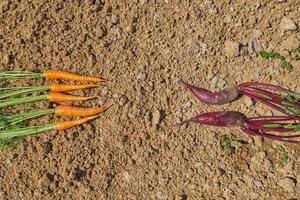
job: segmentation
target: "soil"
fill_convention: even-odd
[[[225,0],[184,1],[156,0],[111,1],[91,0],[82,1],[60,0],[0,0],[0,69],[42,71],[46,69],[58,69],[92,75],[98,75],[110,80],[109,86],[78,93],[84,95],[98,95],[99,99],[79,105],[98,105],[105,106],[115,102],[110,109],[94,122],[62,132],[52,132],[27,138],[19,148],[0,151],[0,199],[98,199],[258,199],[300,199],[300,149],[298,145],[285,144],[246,135],[237,128],[227,129],[195,125],[176,127],[171,125],[200,113],[221,110],[238,110],[249,116],[265,114],[272,115],[273,111],[244,97],[230,104],[222,106],[208,106],[200,103],[179,83],[180,79],[211,90],[216,90],[251,80],[276,84],[300,92],[300,62],[290,61],[295,69],[291,72],[280,67],[279,61],[262,59],[257,53],[262,50],[282,52],[289,60],[293,57],[292,48],[299,46],[300,4],[299,0]],[[246,143],[236,147],[231,153],[226,153],[221,145],[226,134],[232,134]],[[280,143],[288,152],[289,159],[287,163],[281,163],[275,148]]]

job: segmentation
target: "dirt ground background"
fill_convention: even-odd
[[[280,68],[278,61],[261,59],[256,53],[261,50],[276,50],[291,58],[291,50],[299,46],[300,36],[300,1],[296,0],[224,0],[205,0],[201,1],[181,0],[155,0],[112,1],[88,0],[84,1],[64,0],[0,0],[0,70],[27,70],[42,71],[46,69],[61,69],[93,75],[99,75],[111,80],[110,86],[80,93],[86,95],[100,95],[99,99],[83,105],[107,105],[115,101],[114,106],[99,119],[89,124],[58,133],[54,132],[27,138],[20,149],[0,151],[0,199],[66,199],[70,200],[97,199],[263,199],[300,199],[300,146],[284,144],[289,153],[289,162],[285,164],[278,163],[278,156],[274,148],[277,142],[247,136],[238,129],[229,129],[192,125],[180,127],[171,127],[175,123],[206,111],[214,111],[227,109],[240,111],[249,116],[272,113],[273,112],[245,98],[224,106],[208,106],[200,103],[180,85],[179,80],[183,79],[197,85],[213,90],[252,80],[277,84],[300,92],[300,69],[299,62],[292,61],[294,68],[293,73]],[[248,143],[239,147],[231,154],[225,153],[221,145],[223,136],[230,133]]]

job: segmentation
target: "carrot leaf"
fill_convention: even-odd
[[[4,139],[0,139],[0,149],[13,148],[14,148],[14,149],[19,147],[23,142],[23,137],[13,137],[15,138]]]

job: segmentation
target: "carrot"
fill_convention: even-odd
[[[77,96],[63,93],[55,92],[50,92],[48,96],[48,100],[51,102],[69,101],[83,101],[92,99],[95,97],[89,97]]]
[[[76,126],[83,124],[94,119],[98,117],[98,115],[94,116],[92,116],[88,117],[75,120],[69,121],[60,121],[56,122],[56,128],[59,132],[60,131]]]
[[[5,113],[1,113],[0,116],[0,130],[5,130],[9,128],[10,129],[14,127],[19,127],[27,120],[31,120],[31,119],[46,115],[53,114],[57,116],[84,117],[96,115],[102,113],[100,112],[104,112],[107,108],[106,109],[99,107],[91,108],[83,107],[71,106],[59,105],[54,108],[39,110],[35,110],[23,113],[14,114],[12,115]]]
[[[4,101],[0,101],[0,108],[3,108],[18,105],[28,103],[33,103],[33,102],[49,100],[51,102],[71,101],[80,101],[89,100],[94,98],[96,97],[89,97],[77,96],[63,93],[55,92],[51,92],[48,94],[33,96],[31,96],[19,98],[16,98],[8,99]]]
[[[77,90],[83,89],[94,88],[99,86],[95,84],[78,85],[68,84],[69,85],[62,84],[58,84],[52,83],[50,86],[50,91],[57,92],[61,92]]]
[[[4,99],[8,98],[22,95],[27,94],[31,94],[36,92],[40,92],[49,90],[53,92],[63,92],[76,90],[83,89],[98,87],[99,86],[95,84],[77,85],[72,85],[58,84],[52,83],[52,84],[44,86],[39,86],[21,87],[1,88],[0,89],[0,99]]]
[[[7,79],[14,79],[16,80],[21,79],[40,78],[45,78],[49,80],[58,79],[70,80],[77,81],[96,82],[100,82],[105,81],[105,80],[99,77],[89,76],[80,75],[78,74],[64,71],[54,70],[47,70],[43,72],[36,72],[16,71],[6,71],[0,72],[0,80]]]
[[[104,109],[100,107],[89,108],[73,106],[61,105],[55,107],[55,115],[58,116],[90,116],[98,114],[104,111]]]
[[[46,125],[30,127],[22,128],[17,128],[6,130],[0,131],[0,144],[6,144],[11,142],[15,139],[22,138],[26,136],[37,134],[48,131],[55,130],[61,131],[75,126],[81,125],[98,117],[99,117],[97,114],[96,116],[92,116],[80,119],[69,121],[59,121],[55,123],[46,124]]]
[[[78,81],[95,82],[101,82],[102,80],[101,78],[97,77],[89,76],[85,76],[73,73],[63,71],[53,70],[46,70],[43,75],[48,79],[50,80],[55,79],[60,79],[71,80]]]

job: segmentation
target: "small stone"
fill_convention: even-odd
[[[203,43],[200,43],[199,45],[200,49],[200,53],[203,54],[207,52],[207,44]]]
[[[264,163],[264,167],[265,171],[270,171],[271,167],[272,167],[272,163],[269,159],[265,159]]]
[[[291,31],[289,30],[293,31],[297,30],[297,25],[289,18],[285,16],[286,17],[283,17],[281,21],[279,26],[282,31]]]
[[[112,23],[115,25],[119,23],[119,20],[117,16],[116,15],[112,15],[111,18]]]
[[[128,102],[128,98],[126,96],[122,96],[120,99],[119,103],[122,107],[124,105]]]
[[[225,54],[227,57],[231,57],[230,58],[239,56],[240,52],[240,43],[233,41],[231,41],[227,40],[226,42],[225,40],[224,47],[225,45],[224,51],[225,49]]]
[[[218,77],[216,76],[212,78],[211,81],[211,85],[214,89],[217,85],[218,81]]]
[[[162,119],[162,112],[159,110],[155,110],[152,114],[152,125],[155,126],[159,125]]]
[[[132,25],[128,25],[130,26],[127,26],[125,30],[127,31],[125,32],[134,33],[136,32],[136,26]]]
[[[257,187],[259,188],[263,186],[263,185],[262,181],[258,180],[254,180],[256,181],[253,181],[253,184]]]
[[[96,31],[96,36],[100,39],[104,38],[107,34],[107,31],[105,27],[103,26],[101,27],[99,27]]]
[[[152,113],[148,111],[145,115],[144,118],[145,122],[148,128],[149,126],[150,128],[152,116]]]
[[[11,54],[9,53],[10,54],[5,54],[3,57],[3,62],[6,66],[7,65],[11,64],[13,58]]]
[[[262,36],[263,35],[262,31],[258,29],[254,29],[253,32],[253,36],[254,38],[258,38]]]
[[[251,107],[255,105],[255,104],[252,98],[244,98],[244,102],[247,107]]]
[[[287,191],[288,192],[293,193],[295,192],[296,182],[296,181],[289,177],[286,177],[284,178],[280,180],[279,179],[278,185],[283,188],[283,190]]]
[[[294,49],[298,48],[300,44],[300,41],[294,36],[296,35],[291,35],[291,36],[286,39],[287,40],[282,41],[281,46],[282,48],[286,50],[291,51]]]
[[[214,74],[210,71],[209,71],[206,77],[206,80],[209,81],[214,78],[215,74]]]
[[[257,49],[256,44],[254,41],[249,41],[248,46],[248,53],[250,54],[254,54],[256,51],[256,47]]]
[[[137,78],[140,80],[145,81],[147,77],[147,74],[143,71],[142,71],[138,74]]]
[[[184,107],[186,109],[191,107],[192,105],[193,104],[189,101],[188,101],[183,105],[183,109]]]
[[[227,83],[223,78],[219,78],[218,81],[217,85],[219,88],[223,88],[226,84]]]

